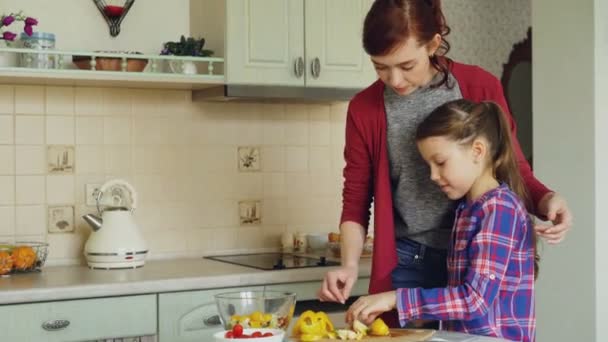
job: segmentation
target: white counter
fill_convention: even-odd
[[[156,261],[148,261],[143,268],[124,270],[92,270],[85,266],[64,266],[44,267],[41,272],[13,275],[0,277],[0,304],[7,304],[113,296],[206,289],[295,282],[318,281],[322,280],[326,272],[334,267],[318,267],[271,271],[254,269],[201,258],[194,259],[179,259]],[[360,270],[360,277],[369,277],[371,259],[362,259]]]

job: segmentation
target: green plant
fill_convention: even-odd
[[[212,56],[214,52],[212,50],[204,49],[205,42],[205,38],[196,39],[192,37],[187,38],[182,35],[179,41],[175,42],[168,42],[164,43],[164,47],[162,51],[161,50],[161,55],[191,56],[204,57]]]

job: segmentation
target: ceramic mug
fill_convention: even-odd
[[[296,233],[295,238],[295,250],[299,252],[305,252],[307,248],[307,235],[304,233]]]

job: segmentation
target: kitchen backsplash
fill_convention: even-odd
[[[329,231],[337,229],[341,203],[344,132],[346,104],[318,105],[237,103],[193,103],[189,91],[73,87],[15,86],[1,85],[0,93],[0,241],[25,240],[42,240],[50,243],[49,263],[82,262],[82,250],[90,229],[81,218],[83,214],[96,212],[95,206],[86,206],[85,195],[86,184],[99,184],[110,178],[123,178],[132,183],[138,192],[140,203],[134,214],[151,249],[151,257],[209,254],[233,250],[277,248],[283,231]]]

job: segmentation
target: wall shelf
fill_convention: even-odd
[[[16,65],[6,66],[0,65],[0,84],[23,84],[114,87],[135,88],[198,89],[203,89],[220,85],[225,83],[223,58],[203,57],[187,57],[116,53],[99,53],[67,51],[22,49],[12,48],[0,48],[0,59],[8,54],[14,60]],[[196,74],[173,73],[170,64],[178,66],[182,63],[195,63],[197,70]],[[132,60],[146,60],[147,64],[144,70],[140,72],[126,70]],[[117,71],[95,70],[99,62],[115,61]],[[85,60],[87,69],[79,69],[72,61],[73,55]]]

